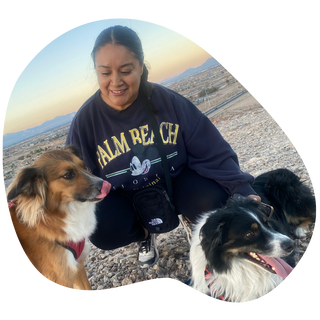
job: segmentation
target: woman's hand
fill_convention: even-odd
[[[261,200],[260,196],[256,195],[248,195],[248,197],[259,202],[261,202]]]

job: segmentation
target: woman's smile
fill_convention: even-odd
[[[117,95],[117,96],[121,95],[125,93],[126,89],[121,89],[123,90],[110,90],[112,94]]]

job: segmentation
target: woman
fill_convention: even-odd
[[[138,257],[139,262],[142,267],[150,266],[157,262],[158,256],[154,235],[150,235],[139,220],[130,199],[137,190],[159,184],[166,185],[159,154],[144,106],[145,98],[150,97],[154,106],[154,112],[168,160],[173,189],[174,204],[178,212],[192,222],[202,212],[215,209],[223,205],[229,196],[237,193],[260,200],[251,187],[254,178],[246,173],[241,172],[236,155],[209,120],[188,100],[176,93],[162,86],[148,82],[148,71],[144,63],[144,55],[140,40],[136,33],[128,27],[116,26],[104,30],[98,37],[93,48],[92,55],[100,89],[84,103],[73,119],[67,139],[67,144],[72,144],[79,148],[88,169],[94,174],[109,181],[113,187],[111,192],[99,205],[96,212],[98,223],[97,228],[91,239],[92,243],[102,249],[108,250],[124,246],[133,242],[140,242]]]

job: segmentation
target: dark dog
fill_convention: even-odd
[[[261,198],[263,202],[270,205],[274,208],[273,219],[281,222],[286,228],[286,232],[292,234],[298,238],[305,237],[307,232],[309,231],[309,225],[315,223],[316,211],[316,207],[315,198],[308,187],[303,184],[298,176],[288,169],[278,169],[267,172],[256,177],[253,187]]]

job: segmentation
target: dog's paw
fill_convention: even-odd
[[[295,229],[294,233],[297,238],[305,238],[307,235],[307,231],[306,229],[302,227],[299,227]]]

